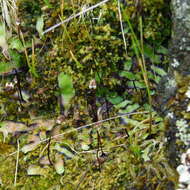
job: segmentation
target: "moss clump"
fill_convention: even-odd
[[[30,96],[29,101],[20,105],[19,101],[14,101],[4,95],[1,104],[5,106],[4,111],[5,119],[15,119],[25,122],[31,127],[36,122],[32,119],[40,115],[53,118],[59,114],[58,98],[60,94],[58,83],[58,75],[62,72],[71,76],[75,90],[75,97],[71,103],[70,115],[61,121],[59,133],[67,131],[93,121],[114,115],[114,109],[108,109],[98,113],[98,108],[113,105],[107,101],[120,103],[120,100],[132,99],[131,103],[137,103],[142,92],[140,91],[143,85],[134,90],[134,86],[128,85],[127,81],[134,82],[133,80],[120,76],[120,72],[125,70],[125,62],[131,61],[131,68],[127,71],[132,74],[138,72],[136,79],[142,83],[142,75],[139,64],[132,49],[131,34],[126,19],[127,14],[130,18],[135,31],[139,37],[138,19],[141,15],[144,23],[143,27],[146,43],[159,45],[167,40],[169,33],[165,33],[162,37],[160,28],[170,30],[164,19],[163,11],[166,7],[163,1],[143,1],[140,5],[126,6],[122,5],[123,21],[128,53],[127,55],[124,47],[118,12],[117,1],[110,2],[58,28],[39,39],[35,25],[37,18],[43,14],[45,27],[49,27],[60,21],[60,17],[64,19],[88,6],[97,3],[97,1],[88,1],[82,2],[77,0],[73,1],[48,1],[53,7],[47,5],[47,1],[28,2],[24,0],[20,2],[20,19],[24,22],[21,26],[26,43],[31,44],[31,38],[34,38],[34,46],[29,45],[27,49],[29,63],[33,63],[34,68],[38,74],[38,78],[30,71],[21,76],[21,89],[26,89]],[[58,176],[52,166],[46,166],[49,173],[45,176],[37,176],[29,177],[25,175],[29,164],[39,164],[39,156],[45,147],[50,147],[49,156],[54,160],[54,151],[55,141],[51,141],[50,146],[46,142],[40,144],[38,148],[25,155],[21,153],[19,163],[18,189],[45,189],[49,188],[80,189],[129,189],[150,190],[158,188],[163,189],[167,183],[175,183],[175,177],[164,159],[163,139],[163,128],[153,122],[153,129],[152,134],[148,134],[149,126],[142,124],[150,119],[145,115],[140,114],[131,118],[136,125],[129,124],[123,125],[118,121],[112,121],[99,125],[95,125],[95,129],[90,128],[67,134],[60,141],[74,147],[77,151],[77,156],[70,160],[65,159],[65,172],[63,176]],[[40,136],[42,128],[39,128],[25,135],[20,134],[21,148],[26,144],[28,136]],[[3,179],[5,186],[15,189],[12,186],[14,171],[10,169],[11,180],[6,175]],[[89,89],[89,84],[92,79],[96,79],[97,89]],[[90,147],[90,151],[83,154],[82,144]],[[54,131],[45,131],[46,138],[50,136]],[[15,163],[15,158],[4,163],[8,164],[10,162]],[[0,171],[6,174],[6,168],[2,167]],[[140,111],[145,109],[139,106]],[[99,150],[102,144],[103,151]],[[172,176],[169,180],[166,176]],[[47,156],[47,151],[43,152]],[[17,111],[22,107],[21,111]],[[15,140],[11,143],[15,144]]]

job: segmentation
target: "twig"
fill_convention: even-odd
[[[98,129],[97,132],[97,136],[98,144],[98,148],[96,154],[97,159],[98,163],[98,169],[101,173],[101,162],[99,156],[99,151],[101,151],[101,155],[103,155],[104,154],[101,141],[101,138]]]
[[[50,149],[51,139],[51,135],[48,141],[48,158],[50,165],[54,166],[53,165],[53,164],[50,157],[50,151],[51,153]]]
[[[95,149],[91,150],[78,152],[78,154],[96,154],[98,149]],[[126,147],[126,144],[122,144],[124,143],[118,145],[110,147],[109,146],[109,150],[112,149],[120,147]],[[108,152],[108,149],[105,148],[101,149],[105,152]],[[113,139],[112,143],[114,141]]]
[[[120,23],[122,35],[125,49],[126,53],[127,56],[127,48],[125,36],[124,31],[122,20],[121,8],[120,4],[120,0],[118,0],[118,10]]]
[[[85,9],[78,13],[72,16],[71,16],[63,21],[58,23],[51,27],[45,30],[42,34],[43,36],[46,32],[47,33],[60,26],[65,23],[69,22],[69,21],[82,15],[87,12],[92,10],[102,5],[103,4],[107,3],[109,0],[104,0],[100,2],[86,9]]]
[[[15,70],[14,68],[14,71],[16,75],[17,85],[18,91],[19,101],[21,108],[23,108],[22,101],[25,102],[25,100],[23,99],[21,87],[20,83],[20,79],[19,75],[16,68]]]
[[[14,186],[16,186],[17,180],[18,166],[19,161],[19,157],[20,147],[19,140],[17,140],[17,155],[16,162],[15,175],[14,182]]]

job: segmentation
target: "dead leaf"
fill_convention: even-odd
[[[55,156],[55,161],[54,166],[57,173],[61,175],[62,174],[63,174],[65,170],[64,169],[64,161],[61,154],[57,153]]]
[[[21,150],[25,155],[28,151],[29,152],[33,150],[36,149],[39,144],[39,142],[34,142],[36,143],[31,143],[23,146],[21,149]]]
[[[68,144],[64,143],[60,144],[61,143],[56,143],[55,147],[53,148],[56,150],[60,153],[64,155],[67,159],[72,159],[76,154],[76,153]]]
[[[51,134],[52,137],[54,137],[54,140],[60,141],[64,137],[58,136],[60,134],[60,130],[61,130],[61,125],[58,125],[56,126],[52,129]],[[54,136],[55,136],[55,137]],[[56,136],[57,136],[57,137]]]
[[[27,142],[29,143],[33,143],[41,141],[40,140],[40,139],[39,135],[35,134],[30,134],[32,135],[28,135]]]
[[[55,124],[55,120],[53,119],[48,119],[42,118],[44,119],[35,119],[33,125],[35,125],[35,127],[43,127],[47,130],[49,131],[53,129],[51,128],[53,128]]]
[[[0,127],[0,132],[2,132],[4,137],[4,142],[9,133],[15,135],[17,133],[21,132],[25,132],[29,130],[29,129],[24,123],[11,121],[4,121],[0,123],[1,129]]]
[[[39,163],[42,165],[50,165],[51,164],[48,158],[48,156],[44,156],[40,158]]]
[[[47,169],[41,167],[36,165],[32,165],[28,167],[27,172],[28,175],[41,175],[45,176],[47,172]]]

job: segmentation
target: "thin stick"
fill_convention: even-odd
[[[84,151],[78,152],[78,154],[96,154],[98,149],[92,149],[94,150]],[[117,148],[120,147],[126,147],[126,144],[122,144],[124,143],[118,145],[110,147],[109,147],[109,151],[111,149]],[[108,149],[104,148],[103,147],[103,151],[107,152],[108,151]],[[113,141],[114,141],[114,140],[113,139]]]
[[[78,13],[72,16],[71,16],[63,21],[62,21],[47,29],[41,34],[44,35],[44,34],[49,32],[65,23],[70,21],[71,20],[80,16],[87,12],[92,10],[102,5],[103,4],[107,3],[109,0],[104,0],[100,2],[86,9],[85,9]]]
[[[125,49],[126,53],[127,56],[127,48],[125,36],[124,31],[122,20],[121,8],[120,4],[120,0],[118,0],[118,10],[120,23],[122,35]]]
[[[101,138],[98,129],[97,132],[97,136],[98,144],[98,148],[96,154],[97,159],[98,163],[98,169],[100,173],[101,171],[101,161],[100,160],[99,153],[101,150],[101,155],[100,156],[102,156],[104,154],[101,141]]]
[[[148,113],[150,112],[145,111],[143,112],[139,112],[124,114],[116,116],[102,120],[95,122],[85,125],[82,126],[75,129],[72,129],[66,132],[55,135],[51,137],[53,139],[58,137],[63,136],[66,134],[68,134],[75,131],[80,131],[82,129],[95,125],[95,126],[101,123],[115,119],[120,118],[124,116],[135,115],[138,113],[139,114]],[[49,138],[46,138],[46,139],[39,141],[39,145],[41,143],[49,140]]]
[[[14,186],[16,186],[17,180],[18,166],[19,161],[19,157],[20,147],[19,140],[17,140],[17,155],[16,162],[15,175],[14,182]]]
[[[51,135],[48,142],[48,158],[50,165],[54,166],[53,165],[53,164],[50,157],[50,151],[51,153],[50,149],[51,139]]]

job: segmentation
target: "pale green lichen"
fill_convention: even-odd
[[[187,110],[185,111],[190,112],[190,104],[188,104],[187,109]]]
[[[172,63],[170,64],[175,68],[177,67],[181,64],[177,61],[178,60],[174,58]]]
[[[172,79],[168,80],[168,86],[167,84],[166,88],[175,88],[177,85],[176,81],[174,80],[176,79]]]
[[[179,137],[182,142],[186,145],[189,145],[190,143],[190,133],[189,126],[186,120],[182,119],[176,121],[176,125],[178,130],[178,133],[176,133],[176,137]]]
[[[178,120],[176,122],[177,127],[181,128],[185,128],[188,127],[187,122],[186,120],[182,119]]]
[[[185,94],[189,99],[190,97],[190,87],[189,85],[187,92]]]
[[[190,164],[189,166],[190,162],[189,158],[190,154],[190,149],[187,149],[186,153],[183,153],[181,156],[181,162],[179,166],[177,167],[177,171],[179,175],[179,180],[178,189],[176,190],[186,190],[190,189]]]
[[[177,19],[181,19],[185,16],[184,15],[189,8],[190,7],[188,3],[186,1],[182,1],[178,0],[176,1],[172,1],[172,4],[174,8],[175,12],[175,16]],[[188,18],[184,18],[184,20],[190,21],[189,20]]]
[[[173,119],[174,117],[174,113],[173,112],[169,112],[166,117]]]

